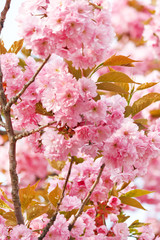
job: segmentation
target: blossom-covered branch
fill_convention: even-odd
[[[57,215],[59,211],[60,206],[64,197],[64,195],[66,188],[69,178],[69,177],[71,173],[72,166],[74,161],[74,157],[71,157],[71,159],[67,175],[65,181],[65,183],[64,183],[62,192],[61,197],[58,203],[57,204],[57,205],[54,215],[53,215],[48,223],[44,229],[41,235],[38,239],[38,240],[42,240],[46,235],[48,232],[50,228],[53,224],[56,219]]]
[[[39,132],[45,128],[46,128],[54,124],[55,122],[56,124],[56,121],[52,121],[48,123],[35,129],[29,130],[31,131],[26,131],[15,136],[15,139],[18,140],[22,138],[26,137],[37,132]]]
[[[101,175],[105,167],[105,164],[102,164],[98,175],[97,178],[92,186],[85,199],[84,199],[80,208],[74,217],[73,221],[70,223],[69,227],[69,231],[71,231],[74,226],[75,223],[77,219],[81,214],[83,211],[84,207],[88,201],[96,186],[99,182]]]
[[[0,21],[0,34],[3,28],[4,23],[6,18],[6,15],[10,7],[11,1],[12,0],[6,0],[6,1],[3,11],[1,12]]]
[[[31,84],[32,83],[33,83],[36,77],[44,66],[48,61],[51,55],[49,54],[48,56],[40,66],[30,80],[25,84],[24,85],[22,89],[13,97],[12,97],[6,105],[5,109],[8,110],[12,105],[13,104],[17,102],[17,101],[25,91]]]
[[[0,101],[2,109],[4,114],[6,130],[7,134],[9,138],[9,153],[10,171],[11,180],[12,190],[12,198],[14,206],[16,219],[18,224],[24,224],[24,220],[22,215],[20,199],[19,200],[19,195],[18,176],[16,170],[16,164],[17,166],[16,157],[16,141],[14,135],[14,131],[12,125],[10,111],[10,109],[8,110],[5,109],[6,103],[7,105],[7,100],[5,95],[3,87],[2,80],[3,74],[2,76],[1,65],[0,68]]]

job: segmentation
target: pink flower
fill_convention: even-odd
[[[106,204],[110,207],[114,207],[114,208],[121,204],[121,203],[120,199],[114,196],[111,196],[109,199],[108,203]]]
[[[72,196],[66,195],[63,199],[62,203],[60,207],[60,210],[63,211],[70,211],[74,209],[79,209],[81,205],[81,200],[76,197],[77,196]]]
[[[34,238],[32,236],[32,231],[29,229],[24,225],[18,225],[14,227],[10,234],[10,239],[13,240],[20,240],[18,239],[27,240],[34,240]]]
[[[114,225],[113,230],[113,231],[116,236],[117,237],[118,237],[122,240],[127,240],[129,235],[129,231],[126,223],[118,223]]]

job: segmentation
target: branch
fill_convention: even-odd
[[[12,97],[6,105],[5,109],[6,111],[9,110],[12,105],[13,104],[17,102],[17,101],[25,91],[31,84],[32,83],[33,83],[36,77],[47,62],[49,59],[51,55],[49,53],[49,55],[40,66],[35,73],[31,79],[25,84],[24,85],[22,89],[13,97]]]
[[[55,121],[51,121],[53,122],[50,122],[47,124],[39,127],[35,129],[29,130],[31,131],[26,131],[22,133],[15,136],[15,139],[18,140],[22,138],[26,137],[30,135],[40,131],[43,130],[43,129],[48,127],[54,124],[55,123],[57,122]]]
[[[19,195],[19,191],[18,176],[16,170],[16,164],[17,166],[16,157],[16,141],[14,135],[14,131],[12,125],[10,111],[10,109],[8,110],[5,109],[6,103],[7,105],[7,100],[4,92],[2,80],[3,74],[2,76],[1,65],[0,63],[0,101],[2,109],[4,114],[6,130],[9,140],[9,162],[10,172],[12,191],[12,198],[14,206],[15,214],[17,222],[17,224],[24,224],[24,221],[21,209],[21,205]]]
[[[59,211],[60,206],[64,197],[64,195],[66,188],[69,178],[69,177],[71,173],[71,169],[74,161],[74,157],[71,157],[71,160],[69,168],[65,182],[63,188],[62,194],[60,199],[58,203],[54,214],[47,225],[46,226],[43,231],[40,237],[38,237],[38,240],[42,240],[46,235],[48,232],[50,228],[53,224],[56,219],[57,215]]]
[[[11,0],[6,0],[6,1],[3,11],[1,12],[0,23],[0,35],[1,33],[1,32],[3,28],[4,23],[6,18],[6,15],[10,7]]]
[[[84,207],[88,201],[97,184],[99,183],[99,179],[100,179],[102,173],[105,166],[105,164],[102,164],[98,175],[97,178],[91,188],[85,199],[84,199],[80,208],[74,217],[73,221],[69,224],[69,227],[68,228],[70,232],[74,226],[75,223],[77,219],[81,214],[83,211]]]

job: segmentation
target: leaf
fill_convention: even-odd
[[[131,182],[131,181],[127,182],[124,182],[121,187],[118,191],[118,192],[126,188]]]
[[[44,107],[43,107],[41,102],[38,102],[37,104],[36,102],[35,109],[36,107],[35,111],[36,113],[47,116],[53,116],[53,115],[52,111],[48,112],[47,111]]]
[[[130,216],[127,216],[121,212],[117,217],[118,217],[118,223],[121,223],[126,221]]]
[[[146,95],[145,95],[141,98],[134,102],[132,106],[132,116],[133,116],[150,105],[155,102],[160,100],[160,94],[158,93],[150,93]]]
[[[103,66],[122,66],[131,67],[135,66],[133,64],[133,62],[139,62],[141,61],[134,60],[126,56],[120,55],[114,55],[112,56],[103,63]]]
[[[151,191],[140,189],[136,189],[132,190],[126,193],[125,194],[126,197],[138,197],[143,196],[154,192],[152,191]]]
[[[160,109],[155,109],[150,111],[151,116],[156,118],[160,117]]]
[[[8,53],[13,53],[17,54],[21,49],[23,45],[24,40],[22,39],[18,41],[16,41],[14,42],[8,51]]]
[[[1,199],[0,200],[0,208],[9,209],[11,209],[11,207]]]
[[[0,55],[3,54],[5,54],[7,51],[5,47],[4,48],[4,43],[1,39],[0,42]]]
[[[136,220],[128,227],[131,228],[135,228],[144,226],[149,225],[151,224],[149,223],[143,223],[138,221],[140,220]]]
[[[124,83],[118,82],[120,83],[115,83],[116,85],[121,87],[124,91],[128,92],[129,90],[129,84],[128,83]],[[127,100],[128,100],[128,95],[130,94],[125,94],[121,93],[123,94],[119,94],[123,97]]]
[[[27,220],[30,221],[40,216],[48,211],[50,207],[50,205],[45,206],[37,205],[39,204],[32,206],[31,206],[28,208],[26,212],[27,216]]]
[[[149,82],[145,83],[139,86],[136,90],[136,91],[139,90],[143,90],[151,87],[157,84],[158,83],[153,82],[147,83]]]
[[[24,55],[27,57],[31,55],[31,51],[33,50],[29,49],[26,49],[24,46],[21,50],[21,51],[23,54]]]
[[[27,209],[27,208],[35,197],[36,196],[36,192],[35,190],[39,182],[39,181],[32,186],[29,185],[25,188],[20,189],[19,192],[20,199],[21,205],[21,207],[23,211]]]
[[[139,203],[136,199],[130,197],[123,196],[119,197],[119,198],[123,204],[124,204],[134,207],[145,210],[147,210],[141,205],[140,201]]]
[[[80,69],[78,69],[78,70],[73,67],[75,66],[73,66],[71,61],[69,61],[65,60],[68,65],[68,69],[69,71],[77,80],[82,77],[82,73]]]
[[[125,118],[129,116],[132,112],[132,107],[131,106],[127,106],[126,105],[124,114]]]
[[[140,119],[136,119],[135,118],[134,123],[138,124],[147,125],[148,120],[146,119],[142,119],[144,118]]]
[[[8,212],[7,212],[3,214],[3,219],[4,217],[7,221],[6,220],[5,224],[10,227],[11,226],[16,226],[17,225],[16,216],[15,218],[15,213],[12,211]]]
[[[110,91],[118,93],[128,94],[128,92],[127,92],[121,88],[121,87],[116,85],[116,84],[105,82],[101,83],[98,83],[97,85],[97,89],[105,91]]]
[[[52,167],[53,168],[59,171],[61,171],[65,165],[66,164],[65,161],[56,161],[54,160],[50,161],[49,159],[49,162]]]
[[[7,197],[7,195],[1,188],[0,190],[4,198],[9,202],[13,204],[13,201]]]
[[[118,197],[118,192],[116,188],[115,183],[111,191],[111,195],[114,196]]]
[[[102,75],[99,77],[97,82],[114,82],[129,83],[133,83],[138,84],[140,83],[137,83],[130,78],[129,76],[124,73],[116,71],[111,71],[113,72],[109,72],[103,75]]]
[[[79,158],[75,156],[74,157],[74,162],[76,165],[85,161],[84,160],[83,158]]]
[[[50,192],[48,197],[49,197],[50,202],[52,203],[54,207],[56,207],[59,200],[61,196],[62,192],[63,191],[59,188],[58,183],[56,187],[56,188]]]

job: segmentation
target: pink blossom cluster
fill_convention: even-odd
[[[35,54],[37,54],[42,57],[46,57],[49,53],[54,53],[68,60],[72,61],[74,66],[77,68],[83,68],[87,69],[88,67],[92,68],[98,63],[105,60],[106,57],[114,36],[111,24],[110,9],[109,11],[108,1],[105,0],[101,1],[90,1],[84,0],[80,2],[78,0],[74,1],[65,0],[61,1],[60,0],[52,1],[42,0],[44,1],[28,1],[23,3],[19,13],[18,20],[20,27],[19,33],[25,40],[27,47],[31,48]]]
[[[143,36],[144,34],[144,38],[147,42],[147,45],[152,47],[153,50],[156,58],[159,58],[160,56],[160,23],[159,25],[160,17],[160,7],[159,2],[158,0],[155,9],[155,14],[154,14],[149,22],[149,24],[145,26],[145,30]]]

